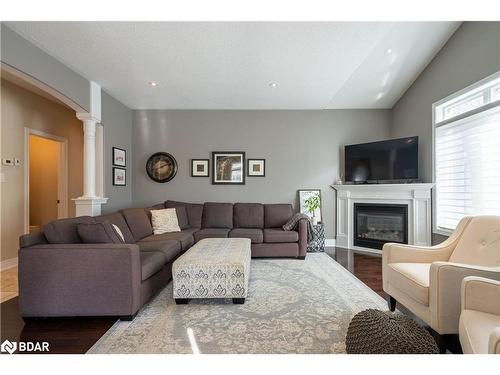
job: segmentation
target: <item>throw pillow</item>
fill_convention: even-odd
[[[112,224],[108,221],[104,221],[99,223],[82,223],[78,224],[77,229],[79,235],[83,243],[124,243],[124,242]]]
[[[168,209],[151,210],[151,216],[153,231],[155,235],[172,232],[180,232],[181,230],[179,226],[178,220],[175,208],[166,208]]]
[[[118,235],[122,241],[122,243],[126,243],[125,242],[124,236],[122,232],[118,226],[114,224],[112,224],[113,227],[115,231]]]

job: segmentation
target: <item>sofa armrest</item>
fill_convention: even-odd
[[[446,262],[435,262],[431,264],[430,273],[429,296],[429,303],[431,315],[431,326],[440,334],[454,334],[458,333],[458,326],[461,309],[461,287],[463,279],[468,276],[477,276],[496,280],[500,280],[500,267],[485,267],[481,266]]]
[[[462,284],[461,297],[461,302],[462,310],[473,310],[500,316],[500,281],[493,280],[474,276],[464,277]]]
[[[308,220],[304,219],[300,219],[298,224],[299,246],[299,252],[298,256],[301,257],[305,257],[307,252],[308,242]]]
[[[107,315],[118,316],[135,314],[140,307],[141,267],[139,249],[137,245],[125,244],[47,244],[23,248],[19,251],[19,299],[21,315],[27,317],[74,316],[102,316]]]

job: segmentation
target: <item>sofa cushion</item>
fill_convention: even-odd
[[[87,223],[81,223],[77,225],[77,230],[80,237],[83,243],[124,243],[120,235],[109,221],[101,221],[103,222]]]
[[[146,280],[150,277],[156,273],[161,270],[166,262],[165,260],[165,256],[162,252],[156,251],[144,251],[140,253],[141,267],[141,279],[142,281]]]
[[[165,261],[166,263],[170,262],[178,256],[181,252],[181,243],[177,240],[163,240],[159,241],[151,241],[149,242],[145,241],[141,241],[137,243],[141,252],[154,251],[158,251],[162,253],[165,257]]]
[[[141,208],[131,208],[129,209],[125,209],[121,211],[128,225],[133,236],[135,241],[138,241],[145,237],[149,236],[153,233],[152,226],[145,209]]]
[[[130,244],[135,243],[134,238],[123,216],[119,211],[115,213],[109,214],[94,217],[95,221],[98,222],[108,221],[114,225],[118,226],[124,237],[125,243]]]
[[[164,203],[160,203],[158,204],[157,204],[144,208],[148,217],[148,218],[151,222],[152,217],[151,215],[151,211],[156,210],[165,209],[165,205]]]
[[[429,295],[430,263],[389,263],[387,269],[387,279],[390,284],[401,291],[406,295],[416,301],[427,306],[429,305]]]
[[[236,229],[232,229],[229,233],[229,237],[232,238],[249,238],[253,244],[258,243],[262,243],[263,241],[263,233],[262,229],[256,228],[234,228]]]
[[[147,242],[161,241],[168,240],[174,240],[179,241],[182,251],[189,249],[194,243],[194,239],[193,234],[188,230],[184,230],[186,231],[165,233],[157,235],[152,235],[144,238],[142,241]]]
[[[282,227],[293,215],[293,210],[291,204],[265,204],[264,206],[265,228],[275,228]]]
[[[208,202],[204,204],[202,224],[202,228],[224,228],[233,229],[233,203],[216,203]]]
[[[176,207],[172,207],[176,210],[176,213],[178,221],[179,226],[181,230],[190,227],[186,207],[184,206],[180,206]]]
[[[264,238],[264,243],[289,243],[298,242],[298,232],[294,231],[286,231],[281,228],[267,228],[263,230]]]
[[[165,203],[165,207],[168,208],[184,207],[187,213],[187,217],[189,226],[197,228],[201,227],[203,208],[203,204],[189,203],[168,200]],[[183,223],[180,223],[181,229],[183,229]]]
[[[77,228],[78,224],[83,223],[89,223],[94,222],[93,218],[89,216],[80,216],[80,217],[61,219],[50,222],[43,227],[43,232],[49,244],[63,244],[80,243],[82,242],[78,234]]]
[[[194,238],[196,243],[197,242],[203,239],[208,238],[227,238],[229,233],[230,229],[218,228],[209,228],[205,229],[202,229],[194,233]]]
[[[235,203],[233,209],[233,220],[234,228],[264,228],[264,206],[259,203]]]

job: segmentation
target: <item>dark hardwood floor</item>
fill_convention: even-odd
[[[86,353],[114,323],[117,319],[111,318],[82,318],[44,319],[25,323],[19,315],[18,296],[5,302],[0,305],[0,318],[1,322],[0,329],[1,343],[5,340],[16,341],[49,342],[50,353],[67,354],[71,353],[75,354]],[[354,254],[344,249],[336,248],[327,248],[325,252],[351,272],[368,286],[380,295],[385,298],[382,286],[381,256],[376,255]]]

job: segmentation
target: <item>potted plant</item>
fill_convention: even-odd
[[[321,202],[320,201],[320,196],[317,194],[311,196],[306,200],[304,202],[305,205],[307,210],[311,215],[313,225],[317,225],[318,223],[318,219],[315,215],[316,210],[320,207]]]

